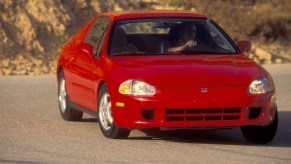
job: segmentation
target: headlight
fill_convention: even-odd
[[[274,87],[272,83],[269,79],[265,78],[260,78],[258,79],[253,81],[249,86],[249,92],[252,94],[260,94],[273,91],[274,89]]]
[[[119,86],[119,91],[122,95],[123,94],[138,96],[151,96],[155,94],[155,88],[152,86],[144,82],[135,80],[128,80],[124,82]]]

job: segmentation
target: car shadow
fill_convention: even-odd
[[[80,122],[98,122],[98,119],[94,118],[82,118],[82,119],[78,121]]]
[[[231,145],[260,146],[283,147],[291,147],[291,127],[290,129],[291,123],[291,111],[279,111],[279,121],[278,128],[276,136],[273,141],[267,144],[251,144],[246,141],[245,140],[239,128],[233,129],[209,130],[178,130],[162,131],[158,129],[145,129],[139,130],[145,134],[145,136],[137,136],[131,137],[129,136],[128,140],[163,140],[171,142],[189,143],[198,144],[196,143],[203,144],[224,144]]]
[[[213,144],[239,145],[244,145],[248,146],[252,145],[257,146],[260,144],[251,144],[246,141],[245,140],[239,128],[231,129],[209,130],[174,130],[162,131],[156,128],[150,129],[140,129],[139,131],[145,135],[140,135],[129,136],[127,140],[162,140],[172,142],[188,143]],[[291,111],[279,111],[279,121],[278,128],[276,136],[273,141],[267,144],[261,144],[261,146],[284,147],[291,147],[291,127],[290,129],[291,123]],[[83,123],[90,122],[95,123],[99,121],[95,118],[85,117],[78,122],[85,122]]]

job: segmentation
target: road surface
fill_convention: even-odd
[[[271,65],[265,66],[271,73],[275,81],[277,92],[277,99],[279,110],[279,129],[276,137],[270,144],[264,145],[252,145],[247,143],[244,139],[239,129],[185,132],[175,132],[163,134],[157,132],[133,130],[128,140],[114,140],[104,138],[99,129],[98,122],[87,115],[81,122],[67,122],[62,120],[58,111],[57,96],[57,85],[55,76],[30,76],[0,77],[0,163],[195,163],[291,163],[291,64],[281,65]]]

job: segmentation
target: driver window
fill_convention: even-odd
[[[218,46],[227,50],[229,50],[228,46],[227,46],[223,40],[218,34],[213,31],[210,31],[210,33],[213,39],[217,46]]]
[[[207,28],[214,41],[217,46],[219,46],[219,47],[232,52],[235,52],[235,49],[233,48],[228,40],[223,35],[212,23],[208,22],[206,23],[208,28]]]

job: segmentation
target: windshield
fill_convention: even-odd
[[[238,53],[232,44],[220,29],[215,26],[210,20],[206,19],[182,18],[163,18],[159,19],[155,18],[156,19],[142,19],[120,20],[115,23],[111,36],[111,40],[109,48],[109,55],[126,55],[155,54],[159,55],[168,54],[233,54]]]

